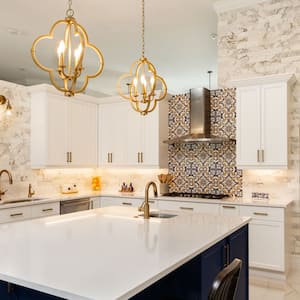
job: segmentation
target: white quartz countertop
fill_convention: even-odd
[[[248,223],[250,219],[245,217],[217,216],[183,212],[179,213],[177,217],[169,219],[155,219],[145,220],[141,217],[135,218],[138,213],[136,208],[118,207],[107,207],[89,211],[20,222],[0,225],[0,279],[68,299],[127,299],[139,292],[225,237]]]
[[[27,197],[21,198],[9,199],[3,198],[4,200],[0,202],[0,209],[4,209],[9,208],[22,206],[40,204],[75,199],[79,199],[87,197],[93,198],[94,197],[115,197],[144,199],[144,193],[124,193],[116,192],[86,191],[82,192],[73,194],[62,194],[40,195],[33,197],[33,201],[23,202],[21,201],[17,202],[19,200],[24,199]],[[222,199],[223,200],[214,199],[196,198],[178,197],[158,196],[157,198],[149,197],[153,199],[168,201],[176,201],[185,202],[204,203],[227,204],[238,205],[257,206],[285,208],[293,202],[292,200],[288,199],[280,199],[280,198],[265,200],[253,200],[252,198],[242,197],[238,197],[234,198],[230,197]],[[16,200],[17,203],[10,203],[5,201]]]

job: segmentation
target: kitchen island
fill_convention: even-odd
[[[139,216],[136,208],[107,207],[84,212],[0,225],[0,299],[15,299],[16,294],[19,300],[28,299],[106,299],[157,299],[165,297],[180,297],[186,299],[195,299],[196,294],[201,295],[197,299],[206,299],[213,279],[219,270],[236,256],[243,260],[243,268],[240,282],[238,299],[248,299],[248,230],[247,225],[250,219],[245,217],[236,217],[209,215],[194,213],[176,213],[176,217],[165,219],[153,218],[146,220]],[[7,282],[11,287],[7,292]]]

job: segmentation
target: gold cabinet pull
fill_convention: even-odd
[[[152,204],[156,203],[155,202],[154,200],[149,200],[148,202]]]
[[[15,214],[10,214],[11,217],[23,216],[23,213],[13,213]]]
[[[261,150],[262,163],[263,161],[264,163],[264,150]]]
[[[145,162],[143,160],[143,152],[141,152],[141,163]]]
[[[113,161],[113,153],[110,153],[110,163],[114,162]]]
[[[264,216],[268,216],[268,213],[254,212],[253,214],[255,215]]]
[[[132,206],[132,203],[128,202],[122,202],[122,205]]]
[[[72,163],[72,152],[68,152],[70,153],[70,163]]]
[[[235,206],[223,205],[222,207],[226,209],[236,209],[236,207]]]
[[[53,208],[49,208],[41,210],[44,212],[48,212],[53,211]]]
[[[138,163],[142,162],[140,160],[140,152],[138,152]]]
[[[257,150],[257,162],[260,162],[260,150]]]
[[[69,152],[66,152],[67,156],[67,163],[69,163]]]
[[[180,209],[184,210],[188,210],[192,211],[195,209],[191,207],[180,207]]]

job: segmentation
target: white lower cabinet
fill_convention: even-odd
[[[60,204],[59,202],[55,202],[53,203],[49,203],[36,205],[32,205],[31,208],[31,218],[37,218],[49,216],[54,215],[59,215],[60,213]]]
[[[287,259],[287,245],[285,233],[286,222],[285,219],[285,212],[284,208],[279,208],[247,206],[240,206],[240,216],[248,216],[252,218],[249,225],[249,263],[250,267],[259,268],[283,272],[287,272],[288,268]]]
[[[60,213],[60,203],[58,202],[50,202],[50,203],[31,205],[24,206],[11,208],[3,209],[0,210],[0,223],[4,223],[18,221],[26,220],[30,219],[35,218],[45,217],[53,215],[59,215]]]
[[[0,223],[4,223],[18,221],[29,219],[31,218],[31,207],[29,206],[25,206],[21,207],[18,207],[5,209],[1,209],[0,212]]]
[[[202,203],[168,200],[159,200],[159,210],[165,210],[186,211],[216,214],[232,216],[247,216],[252,218],[249,225],[249,267],[286,273],[288,270],[289,240],[287,236],[287,230],[288,222],[286,218],[287,213],[285,208],[268,207],[258,206],[236,205],[232,204]]]
[[[143,203],[144,199],[140,198],[120,197],[101,197],[100,204],[101,207],[114,206],[123,206],[134,207],[138,207]],[[158,204],[157,205],[157,200],[149,199],[149,202],[150,208],[157,208]]]
[[[159,209],[164,210],[188,211],[205,213],[214,214],[219,214],[219,210],[218,205],[207,203],[196,203],[192,202],[176,201],[167,201],[163,200],[163,201],[159,200]]]

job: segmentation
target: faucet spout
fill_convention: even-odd
[[[3,169],[5,170],[1,170],[0,173],[0,179],[3,173],[6,173],[8,176],[10,185],[11,184],[13,184],[13,181],[11,173],[7,170]]]
[[[143,211],[144,213],[144,219],[148,219],[150,218],[150,214],[149,197],[149,190],[152,185],[153,189],[154,195],[156,198],[158,194],[157,191],[157,186],[155,182],[151,181],[152,182],[147,183],[145,189],[145,197],[144,201],[140,207],[138,209],[139,211]]]
[[[11,173],[7,170],[3,169],[5,170],[1,170],[0,173],[0,180],[3,173],[6,173],[9,179],[9,184],[13,184],[13,181]],[[2,191],[0,186],[0,199],[1,201],[1,196],[4,195],[7,190],[6,191]]]

